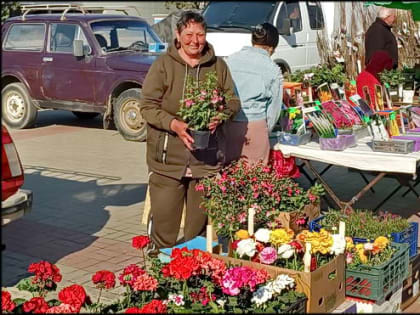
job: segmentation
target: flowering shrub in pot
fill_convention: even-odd
[[[199,142],[198,135],[201,135],[208,138],[210,136],[210,132],[208,128],[209,123],[216,119],[223,121],[229,119],[230,115],[226,111],[226,102],[231,96],[223,93],[218,86],[217,75],[215,71],[206,73],[206,79],[202,82],[196,81],[191,75],[187,76],[186,81],[185,93],[180,102],[180,108],[177,113],[188,125],[190,133],[193,137],[197,134],[197,144]],[[203,147],[198,147],[203,149],[207,147],[204,143]]]
[[[201,180],[196,186],[196,190],[204,191],[202,206],[212,221],[218,235],[233,239],[235,232],[246,227],[248,211],[251,207],[255,209],[255,224],[256,228],[265,226],[271,229],[282,226],[283,218],[280,214],[285,213],[299,213],[295,217],[295,221],[300,219],[300,225],[305,227],[309,217],[304,208],[310,204],[319,202],[319,197],[323,192],[322,186],[317,184],[306,191],[290,178],[280,177],[271,165],[265,165],[261,162],[250,166],[244,158],[223,169],[219,175]]]

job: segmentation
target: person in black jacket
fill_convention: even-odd
[[[391,28],[396,18],[396,14],[395,9],[381,8],[376,19],[374,23],[370,26],[365,35],[365,66],[369,63],[370,59],[376,51],[380,50],[384,50],[388,52],[392,59],[393,63],[393,69],[397,68],[398,64],[398,50],[397,41],[395,37],[391,31]]]

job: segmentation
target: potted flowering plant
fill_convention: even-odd
[[[252,237],[244,230],[239,230],[235,235],[236,240],[232,243],[233,255],[235,258],[246,259],[259,263],[289,269],[300,271],[304,270],[305,243],[311,243],[311,263],[310,270],[312,271],[328,263],[337,256],[344,253],[346,243],[344,237],[337,234],[331,234],[323,229],[319,232],[311,232],[304,230],[297,235],[289,228],[282,228],[271,230],[264,228],[259,228]]]
[[[218,87],[217,76],[215,71],[206,72],[206,79],[202,82],[197,81],[191,76],[187,76],[184,98],[180,102],[180,108],[177,113],[188,125],[190,133],[194,139],[194,147],[197,149],[203,149],[207,148],[210,134],[208,127],[209,123],[215,119],[222,121],[228,120],[230,116],[226,112],[226,102],[230,97],[230,95],[225,95],[222,90]]]
[[[266,226],[270,228],[282,227],[290,227],[297,230],[305,227],[310,217],[314,217],[319,210],[309,206],[319,203],[319,197],[323,192],[322,186],[317,184],[306,191],[290,178],[279,176],[273,167],[260,162],[250,166],[245,159],[240,159],[222,170],[217,176],[202,179],[196,186],[196,190],[204,191],[202,206],[212,221],[218,235],[227,237],[233,241],[233,236],[236,231],[246,226],[249,208],[255,208],[255,223],[256,227]]]

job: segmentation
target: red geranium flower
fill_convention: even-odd
[[[10,293],[6,291],[2,291],[2,311],[5,312],[12,312],[15,307],[16,307],[15,303],[11,300],[11,295]]]
[[[152,300],[151,302],[145,305],[140,309],[140,313],[152,314],[153,313],[159,314],[160,313],[166,313],[167,309],[166,305],[161,301],[159,300]]]
[[[127,314],[137,314],[141,313],[141,309],[136,307],[129,307],[131,308],[127,308],[124,313]]]
[[[291,245],[294,249],[295,247],[295,249],[297,253],[301,253],[303,252],[303,248],[302,244],[298,241],[295,240],[289,243],[289,245]]]
[[[92,276],[92,282],[97,285],[98,288],[101,288],[110,289],[115,287],[115,274],[110,271],[106,270],[102,270],[97,272]]]
[[[33,280],[33,283],[35,283],[43,281],[47,287],[52,287],[53,283],[61,282],[62,278],[59,268],[52,264],[46,261],[41,261],[38,263],[33,263],[28,267],[28,271],[35,274],[35,276]]]
[[[50,308],[45,312],[48,314],[59,314],[61,313],[66,314],[77,313],[81,310],[79,308],[71,305],[62,303],[63,304],[57,305],[59,306],[54,306]]]
[[[136,236],[132,238],[132,246],[137,249],[141,249],[147,246],[150,242],[150,238],[147,236],[142,235],[140,236]]]
[[[40,297],[33,297],[28,301],[23,304],[23,311],[27,313],[46,313],[46,312],[49,308],[48,304],[47,303],[44,298]]]
[[[86,299],[87,298],[85,289],[81,286],[77,284],[74,284],[70,286],[65,288],[64,288],[59,292],[58,297],[60,301],[66,304],[69,304],[79,309],[80,311],[81,306],[85,303]]]
[[[134,283],[139,275],[141,275],[145,273],[145,271],[141,268],[134,264],[131,264],[124,268],[123,272],[119,275],[119,279],[120,283],[124,286],[128,285],[131,287]]]

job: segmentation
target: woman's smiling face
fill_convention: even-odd
[[[192,21],[179,33],[177,30],[176,35],[177,39],[181,46],[181,48],[186,55],[191,58],[199,58],[204,47],[206,42],[206,33],[204,27],[199,23]]]

